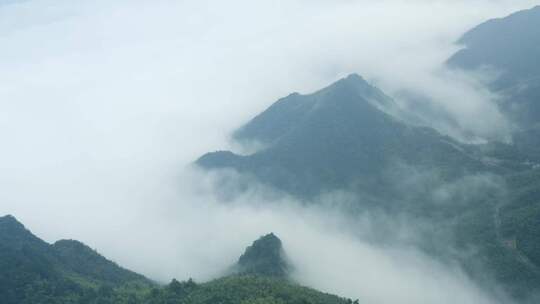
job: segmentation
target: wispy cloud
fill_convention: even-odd
[[[227,134],[278,98],[293,91],[308,92],[315,90],[350,72],[358,72],[398,98],[403,90],[420,92],[455,121],[456,125],[434,124],[442,131],[459,136],[464,131],[480,136],[504,138],[508,126],[491,102],[492,96],[477,87],[474,79],[447,73],[441,64],[457,47],[452,44],[467,28],[488,18],[500,16],[533,5],[536,1],[347,1],[142,1],[11,1],[0,6],[0,168],[0,213],[13,213],[44,239],[78,238],[125,265],[160,279],[172,276],[209,278],[241,252],[241,248],[259,235],[275,229],[290,244],[301,238],[315,238],[309,219],[298,224],[294,212],[243,207],[235,208],[217,203],[203,190],[193,190],[200,180],[183,168],[204,152],[228,147]],[[374,255],[378,250],[355,243],[348,249]],[[347,245],[332,235],[322,235],[319,241],[330,240],[337,246]],[[297,225],[306,234],[289,234]],[[302,253],[299,243],[290,247],[297,254]],[[383,255],[379,258],[390,263],[395,257]],[[332,256],[332,252],[323,253],[322,260]],[[386,270],[389,275],[396,269],[389,265]],[[414,273],[423,273],[423,265]],[[475,119],[480,111],[483,120]]]

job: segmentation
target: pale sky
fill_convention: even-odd
[[[271,231],[287,232],[292,224],[290,214],[280,211],[226,208],[213,201],[207,186],[199,186],[199,176],[185,168],[202,153],[230,147],[227,135],[277,99],[295,91],[308,94],[354,71],[392,95],[402,90],[422,91],[460,123],[460,127],[481,137],[504,138],[508,131],[507,123],[493,106],[490,95],[476,87],[476,80],[446,72],[443,62],[460,47],[453,44],[467,29],[486,20],[540,4],[540,1],[490,0],[359,0],[324,1],[320,0],[227,1],[105,0],[86,1],[60,0],[0,1],[0,215],[13,214],[37,235],[50,242],[63,238],[79,239],[121,264],[157,279],[197,277],[207,280],[233,259],[258,235]],[[458,136],[460,131],[437,125],[439,131]],[[266,216],[266,220],[253,220],[258,215]],[[422,276],[424,265],[414,272]],[[212,243],[201,249],[200,242]],[[484,120],[474,119],[481,112]],[[284,236],[290,243],[295,238]]]

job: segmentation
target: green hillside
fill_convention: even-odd
[[[232,137],[240,143],[258,142],[262,148],[252,155],[239,155],[226,151],[207,153],[196,161],[199,166],[208,170],[232,169],[247,177],[308,202],[318,202],[318,195],[344,190],[355,195],[353,201],[343,205],[351,215],[367,212],[374,214],[381,210],[398,218],[402,216],[433,224],[433,229],[422,232],[418,246],[438,258],[459,260],[470,275],[481,281],[492,278],[510,294],[521,300],[540,293],[540,134],[540,97],[538,89],[540,85],[540,6],[502,18],[488,21],[470,30],[458,42],[465,47],[447,61],[450,66],[468,71],[483,69],[497,70],[496,77],[487,86],[501,97],[500,109],[514,124],[512,143],[491,142],[480,144],[465,144],[443,135],[432,129],[401,120],[392,99],[354,73],[319,91],[306,95],[295,93],[279,100],[235,132]],[[392,231],[376,231],[373,239],[392,238]]]
[[[504,97],[500,105],[506,115],[510,117],[514,123],[526,129],[533,127],[540,122],[540,62],[537,57],[540,52],[540,5],[531,9],[517,12],[506,17],[487,21],[470,30],[457,42],[465,47],[451,57],[448,62],[450,66],[466,70],[475,70],[480,69],[491,70],[490,75],[497,75],[489,85],[497,93]]]
[[[154,284],[143,276],[122,268],[102,256],[82,243],[64,240],[51,245],[35,236],[13,217],[8,215],[0,218],[0,298],[2,304],[35,303],[85,303],[86,299],[95,298],[99,292],[106,292],[128,288],[148,288]]]
[[[213,304],[217,303],[226,304],[235,304],[239,303],[250,304],[342,304],[353,303],[350,299],[341,298],[330,294],[322,293],[310,288],[303,287],[285,280],[268,277],[243,275],[245,276],[231,276],[215,280],[202,284],[196,284],[192,282],[183,282],[181,283],[174,281],[165,288],[152,290],[150,294],[144,298],[144,302],[155,304],[175,303],[196,304]]]
[[[283,259],[284,253],[280,239],[271,234],[262,237],[247,248],[234,269],[237,274],[199,284],[191,280],[180,282],[176,280],[165,286],[160,286],[140,275],[120,267],[80,242],[72,240],[63,240],[50,245],[35,236],[12,216],[0,217],[0,304],[63,304],[67,303],[86,304],[204,304],[235,304],[239,303],[280,304],[346,304],[352,301],[297,285],[289,279],[286,272],[289,267]]]

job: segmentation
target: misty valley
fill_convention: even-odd
[[[4,149],[25,160],[12,163],[6,151],[0,179],[0,225],[0,304],[38,303],[221,304],[506,303],[531,304],[540,302],[540,5],[468,26],[457,41],[447,41],[452,51],[433,51],[438,66],[431,70],[418,59],[402,57],[404,66],[413,61],[410,76],[395,72],[401,86],[374,71],[380,66],[333,64],[322,72],[326,84],[304,93],[282,91],[295,86],[297,74],[281,62],[280,52],[272,53],[274,26],[261,30],[270,36],[260,44],[242,45],[268,54],[255,58],[272,72],[285,70],[276,84],[291,83],[278,90],[256,84],[258,76],[245,73],[224,84],[233,92],[256,86],[248,98],[255,99],[266,90],[286,96],[262,108],[244,101],[242,107],[251,108],[249,115],[239,115],[230,101],[236,96],[214,82],[210,71],[225,58],[204,58],[205,75],[189,75],[202,84],[188,100],[195,105],[214,92],[223,98],[208,105],[215,117],[235,119],[230,125],[204,118],[196,105],[191,108],[146,108],[147,103],[168,96],[170,91],[157,92],[145,84],[155,78],[176,88],[175,77],[189,67],[174,64],[158,76],[131,70],[131,62],[140,60],[124,53],[101,57],[117,32],[100,36],[111,24],[108,3],[96,21],[69,5],[59,14],[72,22],[83,17],[105,25],[94,28],[83,22],[77,30],[89,29],[99,42],[58,60],[48,68],[62,70],[94,47],[105,64],[96,60],[84,69],[61,75],[75,86],[70,106],[59,110],[62,119],[44,118],[56,100],[27,115],[31,104],[19,103],[20,108],[1,101],[0,127],[6,128]],[[210,40],[237,41],[251,32],[232,25],[232,37],[212,37],[219,25],[204,33],[196,13],[185,17],[190,26],[174,28],[175,34],[195,37],[193,41],[211,49]],[[38,29],[42,25],[24,25],[26,18],[2,22],[2,16],[30,12],[36,0],[0,2],[0,23],[9,28],[21,21],[21,28],[9,35],[0,30],[0,41]],[[9,128],[50,145],[56,140],[38,133],[49,124],[54,125],[52,133],[62,134],[62,146],[68,150],[90,137],[92,143],[69,155],[32,147],[22,135],[8,141]],[[0,86],[0,99],[17,99],[27,90],[61,99],[64,90],[53,80],[35,86],[31,79],[14,88],[6,77],[6,87]],[[149,31],[121,37],[131,46],[140,44],[153,61],[145,65],[149,72],[159,65],[170,66],[159,44],[143,44],[146,33],[160,42],[166,33]],[[78,73],[92,75],[93,65],[104,75],[110,63],[112,76],[137,75],[132,80],[78,80]],[[93,83],[117,88],[90,95],[96,109],[86,108],[83,87]],[[176,14],[161,2],[157,24],[171,29]],[[107,100],[125,100],[122,91],[129,91],[145,100],[132,99],[118,107],[125,116],[116,117]],[[332,5],[369,9],[368,0],[355,3],[312,4],[330,12]],[[307,61],[309,49],[296,53],[294,41],[282,47],[296,54],[293,61]],[[30,119],[23,127],[5,117],[21,112]],[[201,124],[173,125],[177,112]],[[53,179],[62,166],[74,177],[62,182]],[[38,21],[62,33],[47,13],[43,13]],[[25,69],[7,61],[1,64],[15,76]],[[34,154],[47,160],[47,167],[32,166]],[[305,22],[300,28],[305,40],[313,39]],[[323,27],[317,31],[331,37],[338,34]],[[75,132],[81,124],[97,132]],[[191,46],[179,42],[171,48],[180,50]],[[364,53],[353,53],[358,57],[370,57],[368,44]],[[341,10],[330,23],[340,24]],[[170,136],[178,131],[191,140]],[[235,78],[233,66],[224,79]],[[204,150],[191,148],[204,140]],[[242,62],[242,53],[228,58]],[[421,34],[406,39],[424,41]],[[128,136],[107,137],[117,131]],[[319,57],[337,56],[331,50]],[[173,148],[159,143],[176,141]],[[113,10],[112,16],[123,16],[124,12]],[[121,72],[112,69],[120,60]],[[149,126],[160,132],[145,133]],[[407,53],[408,41],[399,52]],[[129,148],[116,151],[119,143]]]

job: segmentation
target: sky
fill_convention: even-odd
[[[355,71],[406,106],[408,101],[398,99],[402,92],[420,92],[457,122],[458,128],[441,121],[428,122],[442,132],[463,140],[490,139],[507,140],[511,126],[492,104],[497,97],[483,88],[477,78],[447,70],[442,63],[460,47],[453,43],[468,29],[485,20],[537,5],[540,1],[438,0],[249,1],[245,0],[221,1],[111,0],[82,1],[54,0],[0,1],[0,214],[13,214],[37,235],[50,242],[63,238],[79,239],[122,265],[159,280],[194,278],[201,280],[212,278],[239,256],[245,246],[261,235],[275,230],[291,247],[293,258],[308,254],[307,249],[327,241],[367,257],[366,261],[384,265],[386,276],[404,284],[407,280],[392,263],[405,258],[417,266],[410,271],[418,280],[409,288],[420,288],[435,269],[449,269],[413,250],[405,257],[360,243],[346,242],[352,236],[343,232],[317,233],[327,219],[311,209],[298,220],[294,208],[264,208],[264,199],[253,194],[229,205],[221,203],[212,193],[213,177],[194,170],[190,164],[205,152],[234,148],[228,138],[231,132],[278,99],[292,92],[309,93]],[[363,296],[384,303],[392,301],[382,293],[354,295],[355,285],[344,289],[307,280],[310,285],[352,296]],[[439,272],[458,290],[464,289],[458,268]],[[476,289],[466,291],[462,303],[490,301]],[[330,269],[310,269],[308,265],[302,271],[307,274],[338,275]],[[309,259],[335,259],[338,252],[326,251]],[[433,290],[443,292],[442,286],[432,286]],[[339,215],[334,226],[341,227]],[[284,205],[295,206],[295,202],[287,201]],[[342,259],[354,259],[352,254]]]

